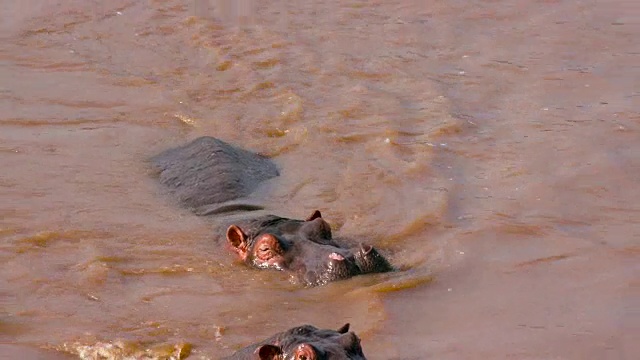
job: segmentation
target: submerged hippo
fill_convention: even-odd
[[[297,282],[309,286],[321,285],[331,281],[344,279],[361,274],[390,271],[392,268],[388,261],[369,245],[350,246],[333,238],[330,227],[318,210],[305,220],[290,219],[272,215],[255,216],[251,212],[248,218],[221,229],[220,236],[226,231],[226,239],[242,261],[256,268],[289,271]],[[248,196],[263,182],[279,175],[277,168],[269,159],[233,146],[214,138],[199,138],[184,146],[168,150],[152,158],[151,162],[158,172],[160,181],[175,194],[183,206],[190,208],[198,215],[224,215],[229,212],[262,210],[261,206],[246,204],[235,200]]]
[[[297,282],[309,286],[321,285],[331,281],[344,279],[361,274],[385,272],[392,270],[392,265],[370,245],[361,244],[354,249],[334,239],[329,225],[322,217],[320,212],[317,210],[305,220],[298,220],[269,215],[259,217],[246,222],[246,226],[232,225],[227,229],[226,239],[243,262],[257,268],[289,271]]]
[[[224,360],[344,360],[349,359],[366,360],[360,345],[360,340],[353,332],[349,332],[349,323],[337,330],[319,329],[310,325],[299,326],[277,334],[263,341],[240,350]]]
[[[202,213],[197,209],[204,207],[228,201],[247,196],[257,188],[260,183],[279,175],[277,168],[273,162],[267,158],[236,147],[218,139],[210,137],[200,137],[183,146],[167,150],[151,158],[151,163],[159,175],[160,182],[169,188],[179,200],[183,206],[193,209],[196,213]]]

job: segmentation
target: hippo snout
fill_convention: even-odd
[[[373,247],[369,245],[364,244],[360,244],[359,250],[355,252],[354,256],[355,262],[357,266],[362,274],[370,273],[385,272],[392,271],[393,268],[389,262]]]
[[[361,273],[360,269],[357,265],[355,259],[353,255],[346,256],[337,252],[331,252],[328,257],[327,267],[325,276],[327,280],[332,281],[336,280],[345,279]]]
[[[333,252],[328,255],[325,269],[320,277],[324,282],[345,279],[357,275],[370,273],[387,272],[394,269],[390,264],[374,247],[362,243],[359,248],[347,252]]]

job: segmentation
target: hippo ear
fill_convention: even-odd
[[[228,241],[236,252],[238,252],[243,259],[247,256],[247,236],[239,226],[232,225],[228,228],[226,236]]]
[[[359,348],[361,352],[360,341],[360,339],[352,332],[347,332],[347,333],[340,335],[337,339],[337,341],[343,348],[352,350],[352,352],[356,352]]]
[[[315,210],[305,221],[311,221],[316,219],[317,218],[322,218],[322,216],[319,210]]]
[[[349,331],[350,325],[351,324],[347,323],[341,327],[337,330],[338,333],[343,334],[347,333]]]
[[[275,345],[267,344],[265,344],[256,349],[255,352],[259,357],[260,360],[277,360],[279,355],[283,353],[282,352],[281,348]]]

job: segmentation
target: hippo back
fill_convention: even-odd
[[[249,195],[262,182],[279,175],[277,168],[271,160],[263,156],[244,150],[212,137],[201,137],[183,146],[167,150],[151,158],[151,164],[159,174],[159,181],[173,192],[183,206],[194,209],[202,206],[221,203]]]

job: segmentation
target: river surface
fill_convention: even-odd
[[[113,359],[169,358],[214,359],[289,327],[307,323],[334,329],[349,321],[369,359],[638,359],[640,326],[640,17],[633,1],[471,1],[364,0],[284,1],[77,0],[0,1],[0,359],[97,358],[99,352]],[[213,241],[212,221],[180,208],[158,185],[146,159],[202,135],[211,135],[273,158],[282,172],[260,195],[264,206],[277,215],[302,218],[318,208],[340,235],[364,239],[388,255],[400,272],[359,278],[304,290],[289,283],[283,273],[249,270]]]

